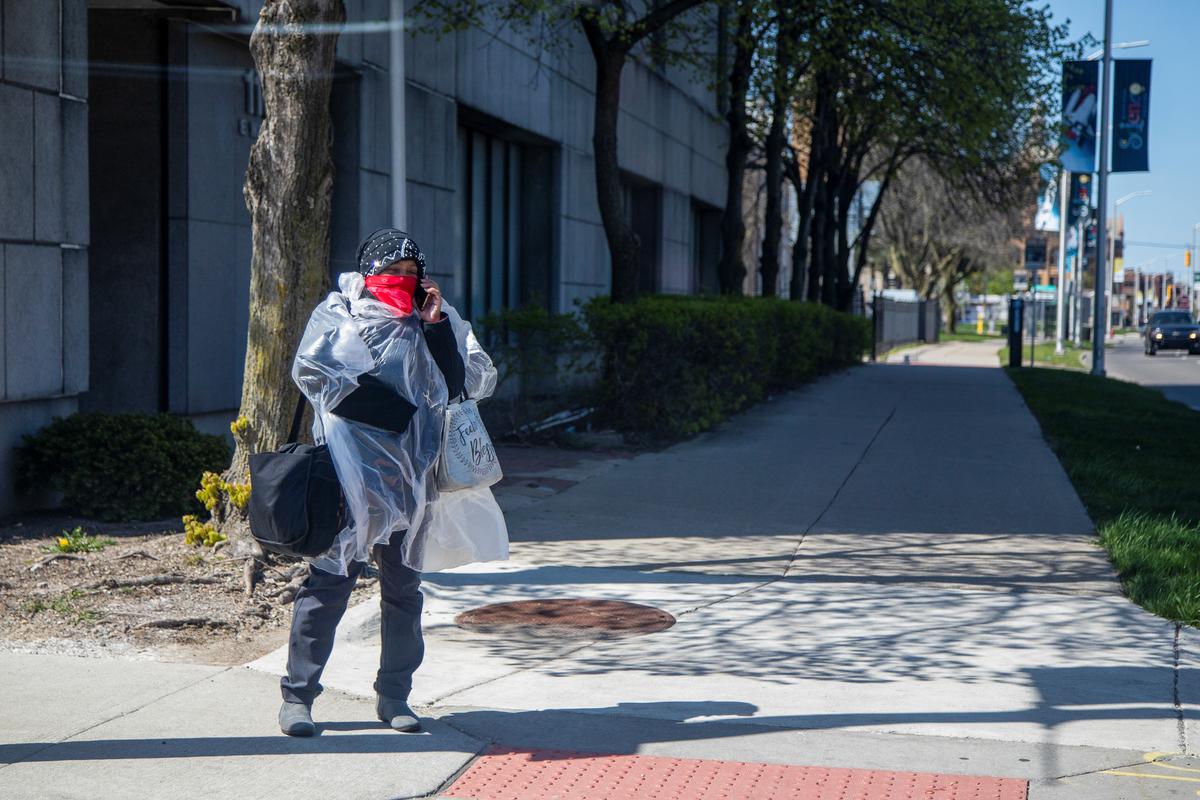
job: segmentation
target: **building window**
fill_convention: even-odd
[[[639,262],[638,289],[641,294],[652,294],[659,291],[659,248],[661,236],[661,187],[627,174],[622,176],[623,184],[623,204],[625,220],[631,227],[639,242]]]
[[[692,202],[691,256],[693,273],[693,294],[718,294],[720,290],[718,266],[721,255],[721,233],[720,228],[722,214],[720,210],[698,202]]]
[[[478,131],[459,128],[459,204],[460,244],[464,248],[458,296],[463,299],[464,312],[472,318],[507,307],[518,306],[521,301],[520,265],[521,239],[521,205],[522,146]]]

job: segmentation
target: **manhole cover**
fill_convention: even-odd
[[[559,636],[632,635],[652,633],[670,628],[676,622],[672,615],[660,609],[622,601],[575,598],[518,601],[488,605],[462,613],[455,618],[460,627],[486,632],[513,632],[518,631]]]

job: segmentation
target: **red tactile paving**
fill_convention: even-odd
[[[464,800],[1026,800],[1028,786],[1025,780],[956,775],[781,765],[629,755],[598,755],[549,750],[516,749],[494,747],[477,760],[443,795]]]

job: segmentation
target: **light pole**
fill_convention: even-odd
[[[1109,76],[1111,60],[1112,38],[1112,0],[1105,0],[1105,24],[1101,73],[1101,95],[1098,138],[1099,159],[1097,252],[1092,328],[1092,358],[1091,375],[1105,376],[1104,323],[1107,307],[1107,293],[1110,281],[1107,274],[1107,237],[1106,233],[1108,160],[1108,132],[1110,84]]]
[[[1193,225],[1192,238],[1192,244],[1189,256],[1188,282],[1189,312],[1195,315],[1195,304],[1196,300],[1194,288],[1195,282],[1197,231],[1200,227],[1200,223]]]
[[[1145,321],[1149,290],[1149,273],[1143,273],[1142,268],[1153,263],[1154,258],[1140,263],[1134,267],[1137,283],[1134,297],[1135,313],[1134,319],[1135,327],[1140,327]],[[1137,300],[1140,293],[1141,301]]]
[[[1121,204],[1137,197],[1151,195],[1151,190],[1140,190],[1128,194],[1117,200],[1113,206],[1113,216],[1111,228],[1109,234],[1109,257],[1111,261],[1110,273],[1115,283],[1115,233],[1118,210]],[[1106,331],[1108,336],[1112,337],[1112,319],[1111,306],[1106,316]],[[1115,292],[1110,283],[1109,290]]]
[[[1059,228],[1058,269],[1056,284],[1056,314],[1055,353],[1061,356],[1064,352],[1065,282],[1065,273],[1067,233],[1067,227],[1069,212],[1069,201],[1070,173],[1062,169],[1060,181],[1059,198],[1060,213]]]
[[[1110,71],[1114,46],[1120,49],[1143,46],[1149,44],[1148,40],[1121,43],[1114,45],[1112,41],[1112,0],[1105,0],[1105,18],[1101,68],[1102,72],[1098,139],[1099,159],[1097,202],[1098,207],[1097,248],[1092,334],[1092,360],[1091,375],[1105,376],[1104,359],[1105,355],[1103,331],[1107,328],[1107,296],[1111,288],[1108,274],[1107,231],[1107,202],[1109,122],[1109,101],[1111,93]]]

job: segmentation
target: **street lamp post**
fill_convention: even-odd
[[[1109,100],[1111,87],[1109,78],[1112,46],[1112,0],[1105,0],[1105,29],[1101,67],[1102,77],[1098,140],[1099,154],[1098,218],[1097,239],[1098,255],[1096,269],[1092,332],[1092,359],[1091,374],[1103,377],[1105,373],[1104,322],[1107,310],[1107,294],[1110,282],[1107,274],[1107,237],[1106,233],[1108,160],[1108,140]]]
[[[1140,263],[1133,268],[1136,275],[1136,289],[1134,297],[1134,327],[1141,327],[1145,321],[1149,290],[1149,273],[1143,271],[1143,267],[1153,264],[1154,258]],[[1141,300],[1137,299],[1140,294]]]
[[[1056,285],[1056,314],[1055,351],[1057,355],[1062,355],[1064,351],[1065,287],[1065,275],[1067,232],[1067,227],[1069,212],[1068,196],[1070,184],[1070,173],[1063,169],[1060,180],[1059,199],[1060,212],[1059,229],[1058,265]]]
[[[1108,234],[1109,240],[1108,250],[1111,261],[1110,273],[1115,283],[1115,232],[1118,209],[1123,203],[1140,196],[1146,196],[1151,194],[1151,190],[1143,190],[1130,193],[1117,200],[1113,206],[1113,216],[1111,228]],[[1108,336],[1112,337],[1112,318],[1111,305],[1106,317],[1106,332]],[[1108,290],[1112,291],[1111,283]]]
[[[1194,288],[1195,282],[1197,235],[1197,230],[1200,229],[1200,223],[1193,225],[1191,250],[1189,257],[1188,282],[1189,312],[1195,315],[1196,299]]]

